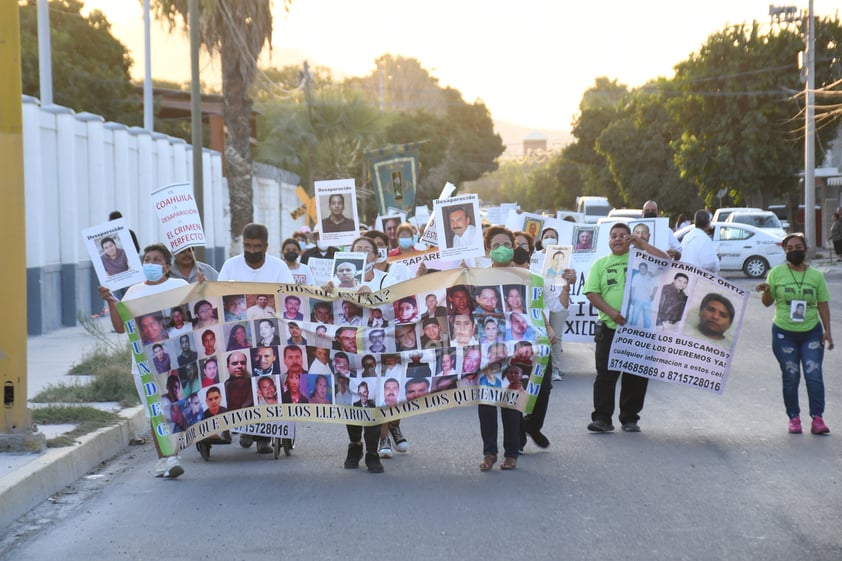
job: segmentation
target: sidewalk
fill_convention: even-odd
[[[69,484],[88,473],[97,465],[123,451],[131,439],[147,434],[148,426],[142,408],[138,406],[120,412],[126,419],[114,426],[80,437],[77,446],[49,449],[39,454],[0,453],[0,530],[4,527]],[[50,385],[84,383],[86,376],[67,376],[70,367],[96,348],[97,340],[81,326],[60,329],[47,335],[29,337],[27,343],[27,397],[31,398]],[[37,426],[38,430],[50,438],[73,429],[73,425]],[[118,404],[96,404],[113,411],[121,410]],[[106,332],[110,334],[110,324],[104,323]],[[114,338],[126,336],[113,333]],[[30,404],[31,409],[40,404]]]

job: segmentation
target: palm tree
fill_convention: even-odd
[[[251,90],[256,77],[258,57],[265,43],[271,44],[272,23],[271,0],[198,0],[200,25],[199,35],[201,42],[211,54],[220,53],[223,84],[224,110],[224,121],[227,131],[225,149],[225,165],[229,191],[232,249],[239,247],[242,228],[253,219],[253,196],[252,189],[253,161],[250,142],[251,134],[250,119],[252,108]],[[186,28],[189,20],[188,0],[154,0],[154,17],[168,22],[171,30],[175,27],[177,18],[181,17]],[[292,0],[283,0],[284,9],[288,10]]]

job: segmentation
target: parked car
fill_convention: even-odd
[[[771,211],[737,211],[730,213],[724,222],[729,223],[738,223],[752,225],[764,230],[768,230],[773,233],[782,237],[786,235],[786,231],[777,215]]]
[[[642,213],[641,209],[616,208],[609,211],[607,216],[598,219],[596,223],[612,222],[621,221],[626,222],[630,220],[640,219],[642,217]]]
[[[711,222],[724,222],[731,213],[739,211],[741,212],[746,211],[762,211],[763,209],[752,207],[724,207],[716,210],[713,215]]]
[[[715,248],[720,258],[720,271],[741,271],[750,278],[764,278],[770,268],[785,261],[785,255],[781,246],[783,235],[777,235],[765,230],[747,224],[720,222],[712,224],[713,231],[712,236]],[[692,225],[678,230],[675,235],[680,240],[693,229]]]

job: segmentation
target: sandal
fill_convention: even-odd
[[[516,468],[517,464],[517,458],[513,457],[505,457],[500,467],[502,471],[503,470],[512,470]]]
[[[484,456],[482,463],[479,466],[481,471],[489,471],[497,461],[497,454],[488,454]]]

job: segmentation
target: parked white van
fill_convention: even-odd
[[[606,197],[598,196],[579,196],[576,200],[576,211],[584,215],[586,223],[597,223],[599,218],[607,216],[612,209],[612,207]]]

